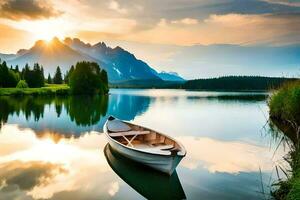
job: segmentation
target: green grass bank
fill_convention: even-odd
[[[294,128],[298,128],[300,125],[300,81],[295,81],[297,82],[290,82],[285,84],[277,91],[271,96],[269,103],[270,113],[270,117],[281,121],[290,125]]]
[[[70,94],[70,88],[68,85],[64,84],[46,84],[45,87],[37,88],[0,88],[0,96],[15,96],[34,95],[66,95]]]
[[[275,191],[272,191],[272,194],[275,199],[284,200],[300,200],[300,150],[299,146],[300,128],[300,81],[296,81],[285,84],[278,90],[274,92],[269,101],[270,117],[272,121],[276,122],[277,126],[282,132],[290,137],[290,139],[292,134],[293,145],[291,145],[291,149],[285,160],[289,163],[291,170],[287,172],[287,180],[280,180],[273,185],[276,187]]]

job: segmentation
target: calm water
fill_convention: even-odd
[[[277,139],[273,138],[266,120],[268,111],[265,96],[261,93],[239,93],[197,92],[178,90],[128,90],[114,89],[107,97],[78,97],[56,98],[26,97],[22,98],[0,97],[0,119],[1,123],[0,138],[0,200],[15,199],[56,199],[60,200],[73,199],[141,199],[145,198],[162,199],[174,199],[178,198],[197,199],[262,199],[268,195],[270,185],[276,178],[274,166],[283,163],[282,158],[287,152]],[[187,150],[187,155],[178,167],[176,172],[170,178],[156,172],[144,168],[123,158],[111,150],[102,131],[102,127],[109,114],[119,118],[143,125],[165,133],[181,141]]]

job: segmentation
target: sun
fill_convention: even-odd
[[[51,41],[54,37],[58,37],[59,39],[63,39],[66,35],[70,28],[67,22],[59,19],[48,19],[46,20],[27,21],[23,21],[18,23],[18,27],[31,33],[34,40],[40,40]]]
[[[46,40],[44,41],[49,42],[55,37],[57,37],[61,39],[64,37],[64,34],[53,30],[54,31],[48,30],[44,32],[38,32],[34,34],[34,38],[37,40]]]
[[[64,25],[55,21],[50,21],[44,22],[44,21],[40,23],[35,23],[33,26],[35,27],[35,31],[33,33],[32,31],[34,39],[39,40],[44,40],[49,42],[55,37],[57,37],[61,39],[65,37],[65,32]]]

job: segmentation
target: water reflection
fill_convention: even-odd
[[[264,115],[268,110],[264,97],[258,94],[233,93],[203,92],[176,90],[112,90],[109,96],[93,98],[71,97],[25,97],[21,98],[7,97],[0,97],[0,119],[2,126],[0,133],[0,200],[15,199],[51,199],[60,200],[73,199],[140,199],[144,197],[159,197],[160,192],[176,190],[176,197],[180,197],[184,192],[188,199],[257,199],[263,196],[259,193],[261,186],[261,175],[265,186],[269,183],[274,167],[286,152],[280,144],[270,146],[270,137],[264,136],[261,132],[266,120]],[[108,115],[114,115],[119,118],[125,119],[165,133],[181,141],[187,149],[188,154],[177,168],[180,181],[177,176],[169,180],[156,176],[152,183],[161,187],[155,194],[149,190],[157,186],[143,188],[149,183],[143,183],[136,186],[130,178],[139,176],[135,181],[141,183],[140,177],[148,177],[147,172],[127,172],[128,165],[120,164],[113,170],[120,171],[117,176],[108,164],[102,151],[107,142],[102,132],[102,127]],[[156,179],[165,182],[173,184],[158,184]],[[275,156],[273,150],[277,148]],[[168,192],[161,194],[168,196]]]
[[[70,117],[71,121],[76,123],[76,125],[87,126],[92,125],[96,123],[106,114],[107,108],[108,96],[86,96],[54,97],[40,97],[26,96],[24,97],[0,97],[0,104],[1,105],[0,112],[0,121],[3,123],[7,122],[9,114],[10,115],[16,114],[19,118],[22,114],[28,122],[31,119],[38,121],[44,117],[46,107],[54,106],[51,110],[55,110],[57,119],[61,116],[63,108]]]
[[[33,129],[39,138],[51,136],[56,142],[63,138],[77,138],[84,135],[86,133],[94,130],[100,132],[107,117],[110,114],[126,120],[132,120],[138,115],[142,114],[147,110],[151,100],[149,97],[133,96],[117,94],[116,95],[106,96],[94,96],[48,97],[35,97],[29,96],[21,97],[0,97],[0,129],[5,123],[16,124],[23,128],[29,128]]]
[[[61,165],[57,164],[53,164],[48,162],[34,161],[25,162],[19,161],[11,161],[0,165],[0,183],[2,183],[0,186],[2,192],[6,192],[11,191],[18,189],[25,191],[29,191],[38,186],[44,186],[48,184],[55,176],[61,173],[65,173],[67,172]]]
[[[106,163],[105,158],[99,149],[103,149],[106,143],[104,136],[96,133],[91,133],[75,140],[63,139],[58,143],[54,143],[50,138],[37,139],[33,131],[29,129],[21,129],[14,125],[5,125],[0,132],[0,144],[1,148],[0,167],[0,200],[17,199],[23,200],[40,199],[58,199],[62,200],[73,199],[107,199],[111,197],[109,193],[112,184],[116,182],[110,173],[110,168]]]
[[[139,164],[131,161],[116,152],[112,150],[109,144],[107,144],[104,149],[104,153],[108,163],[115,172],[128,184],[143,196],[148,199],[164,200],[165,199],[186,199],[184,191],[182,187],[176,171],[170,177],[164,174],[163,174]]]
[[[120,119],[127,120],[129,121],[132,120],[137,116],[141,115],[147,111],[149,108],[152,101],[152,104],[155,100],[155,99],[148,96],[130,95],[119,93],[113,93],[110,95],[110,99],[108,111],[109,114],[115,116]]]

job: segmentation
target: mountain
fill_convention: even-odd
[[[15,54],[1,54],[0,52],[0,58],[3,60],[7,60],[11,59],[15,57]]]
[[[270,45],[272,44],[249,45],[243,44],[239,45],[223,44],[219,44],[203,45],[197,44],[189,46],[161,44],[152,44],[128,41],[106,41],[111,45],[120,45],[140,58],[147,61],[151,66],[160,66],[160,69],[166,71],[175,71],[187,79],[205,78],[222,76],[237,75],[277,76],[298,77],[300,76],[300,44]]]
[[[76,62],[85,60],[88,61],[95,61],[95,60],[85,55],[80,54],[79,52],[75,51],[65,44],[61,42],[58,38],[54,38],[49,42],[45,42],[47,41],[40,40],[35,43],[33,47],[27,50],[23,49],[19,50],[15,56],[10,58],[6,60],[9,65],[18,65],[22,68],[27,62],[31,67],[34,63],[38,63],[42,64],[46,73],[54,73],[57,66],[59,66],[65,71],[71,67],[69,66],[76,64]]]
[[[163,71],[159,73],[158,72],[158,76],[163,80],[166,81],[181,82],[185,82],[186,80],[184,79],[175,72],[167,72]]]
[[[24,67],[27,62],[31,66],[35,63],[40,63],[44,68],[45,74],[49,73],[53,74],[57,66],[61,67],[63,72],[69,69],[71,65],[75,64],[79,61],[88,61],[97,62],[101,67],[107,71],[110,83],[118,82],[136,80],[147,80],[151,81],[156,80],[161,80],[159,77],[157,72],[146,63],[138,59],[132,54],[120,47],[112,48],[108,47],[105,43],[101,42],[94,45],[84,43],[78,39],[67,38],[62,42],[57,38],[53,38],[52,41],[48,42],[41,40],[37,41],[32,48],[28,49],[29,50],[23,49],[19,50],[17,54],[0,54],[0,58],[7,61],[8,65],[19,65],[20,68]]]
[[[78,39],[66,38],[64,41],[68,46],[84,55],[87,55],[95,59],[103,62],[103,67],[107,70],[111,82],[116,82],[134,80],[160,80],[157,72],[153,69],[146,63],[138,59],[132,54],[122,48],[118,46],[114,48],[107,47],[104,42],[100,42],[94,45],[84,43]]]

